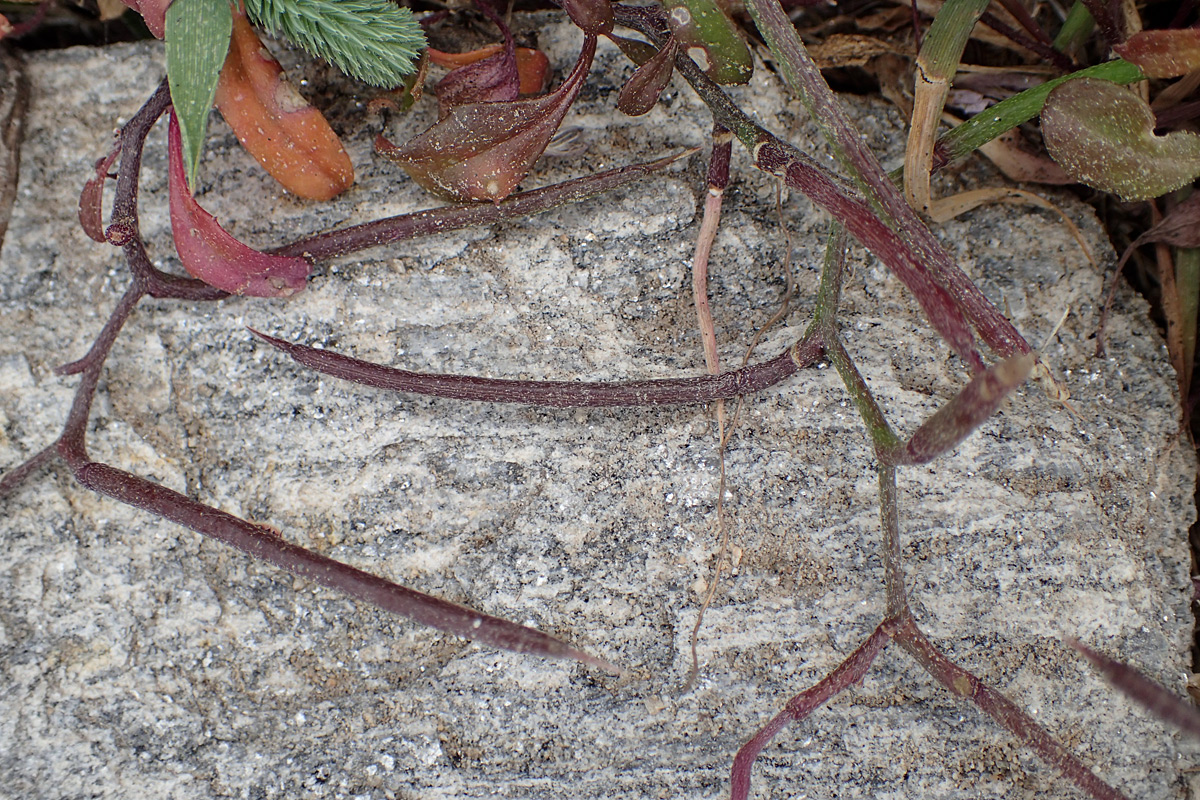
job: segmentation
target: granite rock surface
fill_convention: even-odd
[[[624,190],[522,221],[433,237],[320,265],[307,290],[290,300],[144,301],[111,355],[92,415],[91,454],[230,512],[278,527],[288,539],[415,587],[558,635],[625,668],[627,676],[493,650],[393,619],[75,485],[61,465],[43,470],[0,504],[0,796],[18,798],[714,798],[726,795],[732,754],[795,693],[817,681],[869,635],[885,609],[876,482],[866,435],[833,369],[811,369],[745,400],[725,461],[732,572],[720,585],[699,633],[700,680],[685,693],[690,634],[719,549],[715,510],[720,470],[713,408],[548,410],[397,396],[313,375],[253,338],[246,327],[409,369],[508,377],[613,380],[700,374],[704,367],[693,319],[688,266],[703,195],[703,154]],[[900,473],[901,521],[910,590],[921,625],[951,655],[1030,712],[1104,778],[1134,798],[1183,798],[1195,750],[1109,689],[1063,642],[1071,636],[1127,660],[1182,694],[1191,636],[1187,542],[1194,464],[1182,439],[1167,352],[1139,299],[1120,300],[1107,359],[1092,357],[1102,279],[1055,215],[1005,206],[983,208],[937,231],[962,265],[1036,346],[1071,311],[1043,351],[1072,393],[1077,416],[1028,385],[953,455]],[[86,240],[74,218],[78,193],[95,160],[164,75],[161,49],[152,44],[38,54],[26,60],[31,94],[15,207],[0,257],[0,470],[51,443],[65,418],[76,381],[52,370],[83,353],[129,280],[117,250]],[[1076,798],[1080,793],[974,708],[948,695],[899,650],[885,651],[865,681],[768,746],[755,769],[755,798]],[[280,192],[215,117],[197,198],[238,236],[263,248],[315,231],[437,205],[370,148],[380,124],[364,107],[369,95],[308,64],[305,90],[330,111],[351,152],[360,182],[333,204],[307,204]],[[841,315],[850,351],[899,430],[909,432],[969,379],[896,279],[859,251]],[[735,365],[780,302],[788,243],[775,207],[775,186],[739,153],[713,258],[711,292],[724,364]],[[706,144],[711,124],[698,100],[677,86],[646,119],[615,114],[620,55],[607,48],[569,120],[588,147],[582,157],[544,159],[526,182],[530,187]],[[826,218],[795,194],[782,204],[799,294],[782,325],[768,330],[752,359],[773,355],[796,338],[811,315]],[[146,151],[141,222],[155,260],[177,270],[166,211],[164,134],[156,129]],[[815,134],[764,69],[739,96],[769,128],[822,158]],[[849,100],[871,144],[893,160],[902,149],[903,126],[885,105]],[[1055,195],[1102,260],[1112,258],[1088,209]],[[540,39],[558,69],[571,65],[579,41],[547,24]],[[424,107],[390,125],[398,140],[432,121]],[[971,167],[941,188],[967,187],[987,171]]]

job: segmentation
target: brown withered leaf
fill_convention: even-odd
[[[1173,209],[1157,224],[1139,236],[1132,246],[1136,247],[1149,242],[1160,242],[1176,246],[1193,248],[1200,247],[1200,192],[1195,192]]]
[[[888,54],[905,55],[904,51],[881,39],[869,36],[853,34],[832,34],[823,41],[809,47],[809,52],[819,68],[825,69],[856,66],[861,67],[877,56]]]

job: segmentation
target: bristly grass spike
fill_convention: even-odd
[[[273,33],[285,37],[310,53],[329,62],[348,75],[371,85],[386,88],[398,86],[417,69],[416,63],[420,52],[426,45],[424,33],[410,11],[387,0],[242,0],[246,13],[255,23]]]

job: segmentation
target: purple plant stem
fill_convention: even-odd
[[[1053,47],[1053,39],[1047,34],[1030,13],[1018,0],[998,0],[999,5],[1003,7],[1031,36],[1049,47]]]
[[[556,658],[570,658],[618,675],[620,671],[606,661],[576,649],[547,634],[412,590],[290,543],[266,526],[256,525],[115,467],[91,461],[87,454],[86,429],[99,377],[114,342],[139,301],[155,287],[165,296],[215,300],[210,286],[198,291],[192,281],[160,273],[149,262],[139,236],[136,199],[141,150],[148,131],[167,106],[162,85],[121,133],[122,154],[111,235],[114,231],[133,271],[132,280],[85,356],[59,369],[59,374],[82,374],[60,439],[0,478],[0,496],[7,494],[32,473],[57,456],[63,459],[82,486],[186,527],[288,571],[424,625],[499,648]]]
[[[28,477],[57,456],[56,446],[52,444],[10,470],[0,478],[0,499],[11,493]]]
[[[894,272],[912,293],[937,331],[966,362],[981,370],[982,364],[959,306],[949,292],[935,281],[917,252],[893,229],[883,222],[874,209],[847,185],[798,151],[774,137],[751,120],[688,59],[682,57],[677,60],[677,67],[708,104],[718,122],[731,129],[752,153],[757,168],[781,178],[826,210]]]
[[[734,759],[731,771],[730,800],[747,800],[749,793],[753,764],[762,749],[788,724],[801,721],[826,702],[862,679],[873,662],[889,641],[891,624],[884,622],[877,627],[870,637],[828,675],[816,684],[790,699],[784,708],[755,734],[738,752]]]
[[[497,403],[513,403],[559,408],[675,405],[705,403],[755,392],[779,382],[799,370],[816,363],[823,351],[818,336],[808,335],[769,361],[718,375],[624,382],[586,382],[495,379],[460,375],[418,373],[375,364],[330,351],[288,342],[251,329],[252,333],[310,369],[354,383],[398,392],[420,394],[452,399]]]
[[[1115,3],[1107,4],[1102,0],[1081,0],[1082,4],[1086,7],[1105,39],[1109,47],[1122,43],[1125,38],[1122,28],[1118,22],[1118,16],[1112,12],[1119,8]]]
[[[835,155],[855,177],[855,181],[866,194],[867,201],[880,218],[899,233],[912,250],[919,267],[923,270],[926,264],[939,282],[945,282],[941,274],[947,267],[956,268],[949,256],[909,205],[866,144],[866,139],[851,121],[802,44],[790,20],[776,0],[749,0],[747,5],[765,38],[777,56],[785,79],[801,97],[813,119],[834,145]],[[910,285],[910,290],[917,294],[917,289]]]
[[[890,189],[878,199],[886,204],[879,209],[890,214],[896,229],[904,232],[904,239],[880,242],[874,237],[881,223],[879,219],[865,229],[859,222],[860,217],[875,216],[876,212],[843,181],[809,160],[801,153],[761,128],[743,112],[687,58],[679,57],[676,66],[709,107],[716,120],[733,131],[755,157],[756,167],[764,142],[769,142],[776,151],[771,167],[779,168],[779,154],[794,162],[797,179],[805,174],[813,186],[788,183],[805,194],[819,190],[820,196],[808,195],[814,202],[825,207],[890,268],[897,269],[895,248],[902,248],[905,262],[899,269],[931,270],[936,280],[952,295],[958,306],[989,346],[1002,357],[1032,351],[1021,335],[959,268],[890,183]],[[647,16],[617,5],[618,20],[658,41],[662,35]],[[928,314],[930,320],[948,342],[962,346],[962,334],[948,329],[950,323]],[[909,286],[923,306],[940,303],[935,294],[924,298]],[[964,359],[978,369],[983,363],[969,351]],[[836,102],[822,79],[821,84],[832,108],[838,110]],[[855,152],[863,147],[854,135],[849,135]],[[832,196],[840,196],[839,207],[829,207]],[[876,164],[871,173],[883,170]]]
[[[1200,736],[1200,711],[1188,700],[1179,697],[1127,664],[1117,661],[1091,649],[1077,641],[1072,640],[1068,643],[1083,655],[1118,689],[1159,718],[1195,736]]]
[[[50,8],[56,5],[55,0],[41,0],[31,17],[15,25],[13,25],[6,38],[19,39],[29,34],[41,26],[45,19],[46,15]]]
[[[535,654],[553,658],[569,658],[615,673],[617,669],[603,660],[572,648],[559,640],[538,631],[412,590],[286,541],[270,528],[248,522],[130,473],[97,462],[86,462],[76,470],[76,478],[83,486],[137,508],[145,510],[221,542],[306,580],[310,580],[397,615],[448,633],[514,652]]]
[[[80,372],[81,376],[64,429],[57,442],[57,452],[74,470],[88,459],[86,448],[86,427],[99,378],[105,361],[120,331],[135,307],[145,295],[144,289],[136,280],[121,297],[87,354],[82,359],[59,369],[60,374]]]
[[[122,129],[119,135],[120,165],[118,169],[111,222],[105,234],[109,243],[123,248],[135,282],[141,284],[147,294],[157,298],[171,298],[201,301],[214,300],[229,296],[224,292],[193,278],[171,275],[155,268],[150,261],[141,238],[137,208],[142,154],[146,137],[156,122],[170,107],[170,96],[167,82],[165,78],[153,94]]]
[[[1004,22],[993,12],[984,12],[979,19],[982,23],[1016,44],[1029,50],[1064,72],[1071,72],[1079,67],[1062,52],[1054,49],[1052,41],[1020,3],[1013,0],[1000,0],[1001,5],[1032,35],[1027,35],[1013,28]]]
[[[544,633],[469,609],[399,585],[287,542],[268,527],[256,525],[122,470],[89,460],[86,449],[86,427],[99,376],[112,345],[134,307],[146,295],[136,279],[120,300],[82,363],[82,378],[56,450],[71,468],[77,481],[85,487],[184,526],[275,565],[291,573],[345,593],[390,612],[449,633],[505,649],[555,658],[569,658],[616,673],[617,669],[603,660],[575,649]],[[0,489],[13,485],[48,458],[48,449],[28,461],[3,480]]]
[[[899,440],[888,422],[882,409],[875,400],[853,361],[835,331],[827,331],[825,335],[827,356],[839,374],[848,393],[867,429],[868,434],[878,455],[895,447]]]
[[[536,214],[562,204],[578,202],[592,196],[624,185],[661,169],[695,151],[690,151],[651,162],[622,167],[575,179],[551,186],[514,195],[498,203],[477,203],[447,206],[373,221],[299,240],[268,251],[274,255],[305,256],[313,260],[320,260],[436,233],[492,223]]]
[[[881,460],[894,465],[911,465],[924,464],[956,447],[997,411],[1009,394],[1027,379],[1034,364],[1034,354],[1024,354],[1007,359],[976,375],[971,382],[922,423],[908,441],[891,448],[877,450]]]
[[[936,648],[916,626],[912,618],[901,621],[894,633],[894,638],[927,672],[946,687],[951,693],[970,700],[1002,726],[1035,751],[1042,760],[1059,770],[1078,787],[1097,800],[1127,800],[1124,795],[1111,787],[1097,776],[1027,714],[1005,697],[950,660]]]

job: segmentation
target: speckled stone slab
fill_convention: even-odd
[[[253,338],[246,327],[411,369],[529,378],[630,379],[703,373],[687,271],[704,189],[701,154],[655,178],[534,219],[444,235],[321,265],[306,291],[289,301],[143,302],[119,338],[98,392],[90,436],[92,455],[243,517],[277,526],[288,539],[451,600],[542,628],[624,667],[626,678],[475,645],[385,616],[75,485],[61,466],[44,470],[0,504],[0,796],[16,798],[716,798],[726,795],[732,754],[793,695],[822,677],[869,635],[884,610],[876,482],[866,436],[833,369],[811,369],[746,400],[726,460],[732,574],[719,588],[699,634],[700,680],[686,693],[690,634],[719,549],[715,510],[720,470],[713,408],[560,411],[396,396],[312,375]],[[900,473],[902,532],[911,592],[921,624],[946,651],[1030,712],[1102,776],[1135,798],[1183,798],[1195,750],[1109,689],[1063,642],[1073,636],[1131,662],[1182,695],[1191,633],[1187,546],[1194,464],[1179,431],[1173,372],[1141,300],[1121,299],[1106,360],[1092,357],[1102,279],[1054,214],[991,206],[938,230],[949,249],[1032,342],[1040,346],[1065,310],[1071,314],[1043,351],[1070,388],[1078,418],[1028,385],[953,455]],[[86,240],[75,221],[76,197],[94,162],[164,74],[161,49],[146,45],[37,54],[28,60],[31,100],[15,209],[0,258],[0,469],[19,463],[57,436],[77,382],[52,370],[83,353],[129,280],[117,250]],[[886,650],[865,681],[766,748],[754,772],[755,798],[1076,798],[1081,794],[986,717],[941,689],[899,650]],[[312,231],[437,205],[370,149],[380,125],[364,108],[370,94],[334,85],[329,71],[309,65],[306,90],[330,110],[352,153],[360,183],[335,203],[314,206],[281,193],[214,118],[198,199],[240,237],[263,248]],[[849,348],[899,431],[910,431],[969,378],[895,279],[860,251],[841,313]],[[724,364],[735,366],[782,296],[787,241],[775,209],[775,186],[739,153],[712,264],[712,296]],[[679,86],[645,119],[625,119],[613,107],[626,69],[613,48],[604,49],[569,120],[587,145],[583,156],[545,159],[527,180],[530,187],[706,144],[710,122],[699,102]],[[798,296],[782,326],[770,329],[752,359],[770,357],[796,338],[811,314],[826,218],[794,194],[782,206],[792,239]],[[141,216],[154,259],[178,269],[167,233],[164,137],[158,129],[147,148]],[[738,96],[766,125],[821,158],[825,151],[765,69]],[[871,144],[894,160],[902,148],[903,128],[886,105],[850,100]],[[539,38],[558,70],[571,66],[579,39],[547,22]],[[1088,209],[1054,195],[1102,258],[1111,257]],[[431,122],[429,103],[389,127],[399,139]],[[943,191],[973,185],[967,174],[947,180]]]

